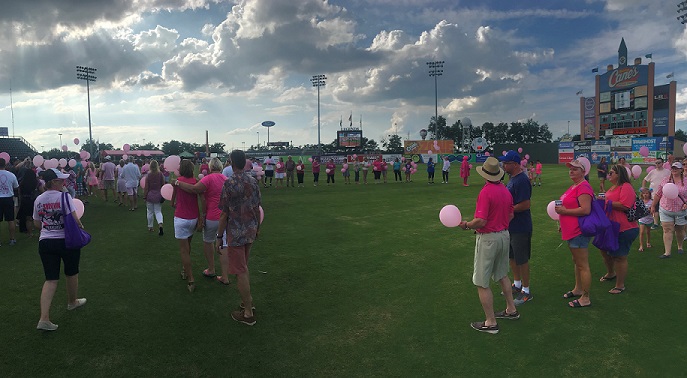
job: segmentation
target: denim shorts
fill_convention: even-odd
[[[632,228],[625,231],[619,233],[618,240],[619,246],[618,250],[614,251],[607,251],[607,254],[614,257],[628,256],[631,246],[638,236],[639,234],[639,228]]]
[[[673,223],[678,226],[687,225],[687,220],[685,216],[687,215],[687,211],[683,211],[675,212],[668,211],[662,208],[659,208],[659,218],[661,222],[668,222]]]
[[[588,248],[589,243],[591,239],[592,238],[583,235],[579,235],[567,241],[568,242],[569,248],[577,249]]]

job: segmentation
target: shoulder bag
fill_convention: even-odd
[[[64,216],[63,223],[64,221],[65,245],[67,249],[81,249],[91,242],[91,235],[80,227],[74,218],[72,206],[67,193],[63,193],[61,205]]]

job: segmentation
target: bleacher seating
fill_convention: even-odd
[[[20,137],[0,137],[0,152],[7,152],[11,158],[18,158],[23,159],[27,157],[31,158],[38,153],[24,138]]]

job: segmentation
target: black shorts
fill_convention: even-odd
[[[274,171],[272,170],[265,170],[265,177],[274,177]]]
[[[0,221],[15,221],[14,205],[14,201],[13,197],[2,197],[0,200]]]
[[[44,239],[39,241],[39,253],[42,262],[46,280],[58,280],[60,275],[60,267],[61,261],[64,261],[64,272],[66,276],[73,276],[79,273],[80,249],[74,250],[65,248],[65,239]]]
[[[528,262],[531,256],[531,241],[532,233],[510,233],[510,243],[509,258],[515,260],[516,265],[522,265]]]

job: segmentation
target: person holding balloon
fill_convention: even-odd
[[[628,221],[626,212],[634,205],[636,197],[634,189],[630,183],[630,179],[626,169],[622,166],[614,165],[609,172],[609,180],[612,185],[600,199],[605,199],[606,205],[610,204],[612,209],[609,216],[609,219],[620,224],[618,239],[619,248],[614,251],[600,251],[607,269],[607,273],[599,280],[603,282],[615,280],[616,284],[608,293],[619,294],[625,291],[625,280],[628,268],[628,262],[627,258],[632,244],[639,234],[639,229],[636,221],[632,222]]]
[[[276,185],[275,185],[277,189],[284,186],[284,180],[286,173],[286,166],[283,157],[279,157],[278,161],[275,165],[275,171]]]
[[[299,159],[295,169],[296,169],[296,174],[299,188],[304,186],[304,180],[305,166],[302,161],[303,160]]]
[[[432,157],[429,157],[429,158],[427,162],[426,167],[428,175],[428,184],[432,184],[434,183],[435,165],[435,164]]]
[[[189,160],[185,159],[180,162],[179,171],[179,176],[173,185],[174,188],[171,200],[171,204],[175,208],[174,217],[174,222],[175,238],[179,241],[180,254],[183,266],[181,275],[182,279],[187,279],[187,290],[192,293],[195,289],[195,285],[190,256],[191,247],[191,243],[194,231],[201,231],[203,224],[198,204],[198,196],[194,193],[187,192],[177,188],[182,182],[192,186],[196,184],[196,179],[193,177],[194,173],[194,164]],[[241,166],[243,169],[244,159]]]
[[[409,159],[407,159],[405,165],[405,181],[406,183],[410,183],[411,181],[411,175],[413,167],[412,165],[412,161]]]
[[[320,171],[320,166],[319,157],[315,157],[317,158],[311,158],[312,167],[312,171],[314,179],[314,187],[318,186],[319,177]]]
[[[554,209],[559,216],[559,224],[562,240],[566,241],[571,252],[575,268],[575,287],[562,296],[567,299],[580,298],[569,302],[568,306],[572,308],[579,308],[591,306],[590,294],[591,278],[591,273],[588,258],[588,246],[591,238],[583,235],[579,226],[579,217],[588,215],[591,211],[591,205],[594,195],[591,185],[583,178],[588,174],[589,168],[588,160],[577,159],[565,164],[569,169],[569,177],[573,183],[560,198]]]
[[[344,184],[351,184],[350,177],[349,163],[344,163],[341,170],[343,178],[344,178]]]
[[[485,321],[471,323],[472,328],[479,331],[494,334],[499,333],[499,327],[495,319],[519,319],[520,315],[515,305],[510,280],[508,276],[510,238],[508,229],[509,223],[513,218],[513,199],[510,193],[500,180],[504,173],[497,159],[493,157],[488,157],[482,166],[477,168],[477,173],[485,179],[485,184],[477,198],[474,218],[470,221],[461,221],[459,226],[465,230],[475,230],[476,236],[473,273],[473,283],[477,288],[480,301],[486,318]],[[493,296],[490,286],[490,279],[499,282],[506,300],[506,310],[494,313]]]
[[[364,157],[362,166],[363,178],[363,183],[366,184],[367,184],[367,180],[368,172],[370,165],[369,161],[367,157]]]
[[[652,196],[653,203],[656,203],[655,196],[659,186],[664,180],[670,176],[670,170],[664,167],[664,160],[660,157],[655,160],[655,168],[649,172],[650,167],[647,168],[647,174],[644,178],[642,184],[643,188],[648,186],[651,192]],[[653,215],[654,223],[651,227],[651,229],[657,229],[659,224],[660,224],[659,213],[658,211],[652,211]]]
[[[217,237],[221,262],[229,267],[229,273],[237,276],[237,287],[242,300],[239,310],[231,312],[231,317],[236,321],[248,325],[254,325],[256,321],[250,285],[250,279],[248,267],[248,261],[252,245],[258,236],[260,224],[260,211],[261,195],[258,182],[243,171],[246,158],[245,153],[240,150],[234,150],[230,154],[235,174],[224,182],[219,204],[221,211]]]
[[[537,182],[538,186],[541,187],[541,177],[543,169],[543,166],[540,160],[536,160],[535,171],[535,182]]]
[[[40,230],[38,249],[43,267],[45,277],[40,298],[40,318],[36,328],[45,331],[57,331],[58,326],[50,321],[50,309],[57,287],[60,275],[60,266],[63,262],[67,285],[67,310],[71,311],[86,304],[86,298],[78,298],[78,281],[80,257],[80,249],[66,249],[65,244],[65,237],[64,216],[62,206],[62,199],[64,195],[68,201],[72,201],[72,197],[68,194],[63,194],[64,180],[69,176],[53,168],[41,172],[41,178],[45,181],[46,191],[36,198],[32,215],[35,227]],[[83,225],[74,210],[72,215],[78,226],[83,229]]]
[[[334,177],[336,169],[336,164],[335,164],[333,159],[330,159],[328,163],[326,165],[325,170],[327,177],[327,185],[329,185],[331,180],[332,185],[333,184],[335,183],[335,177]]]
[[[161,202],[163,198],[162,199],[161,189],[165,182],[164,176],[159,169],[159,163],[154,159],[149,166],[149,173],[142,180],[144,188],[144,198],[146,202],[147,218],[147,224],[149,233],[153,231],[153,217],[157,220],[159,230],[157,235],[162,236],[164,235],[163,226],[163,218]]]
[[[658,207],[659,217],[663,230],[664,254],[658,257],[663,259],[671,257],[673,239],[674,235],[677,242],[678,254],[684,253],[683,249],[683,245],[687,223],[687,204],[684,203],[687,198],[687,181],[684,176],[681,162],[674,162],[671,166],[670,175],[660,184],[654,197],[654,208]]]

